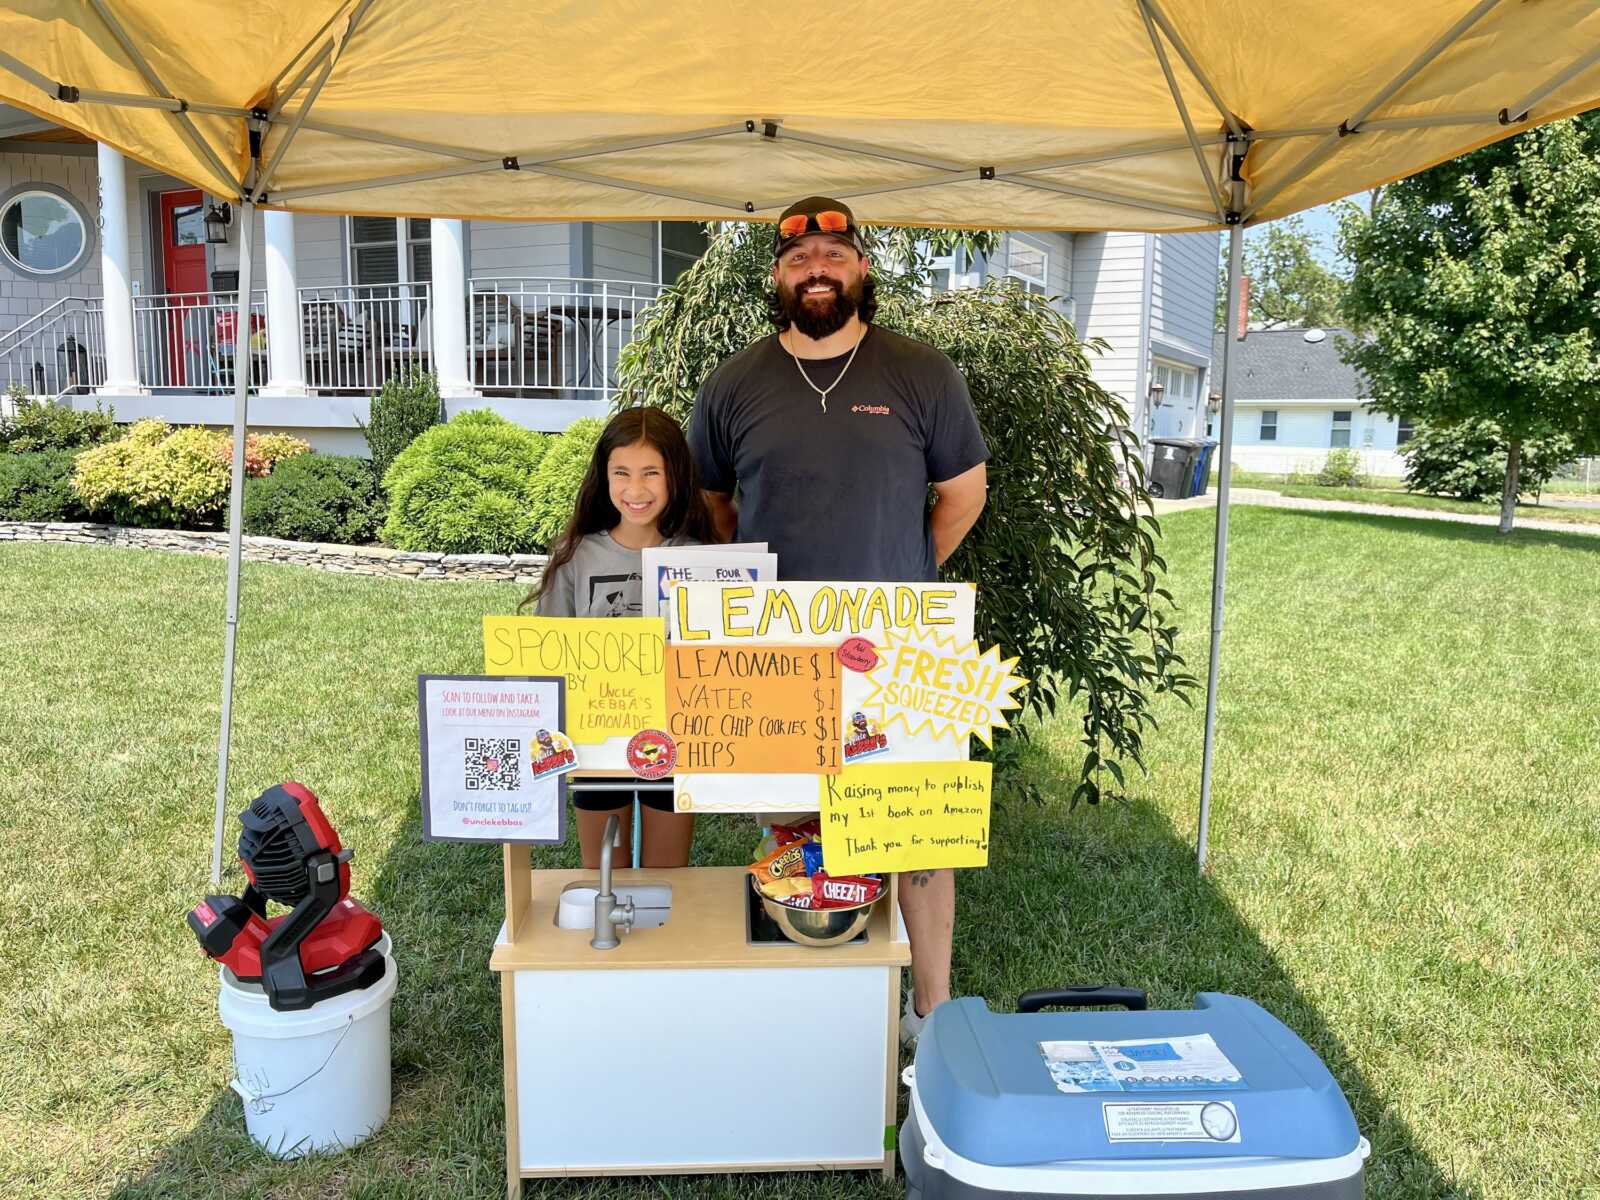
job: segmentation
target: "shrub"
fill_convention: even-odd
[[[368,460],[356,457],[310,454],[285,460],[268,475],[247,480],[242,514],[246,533],[303,541],[355,544],[373,541],[384,517],[377,481]]]
[[[1408,491],[1473,500],[1499,499],[1504,491],[1508,459],[1507,450],[1498,426],[1487,420],[1473,420],[1448,426],[1418,423],[1413,436],[1399,449],[1406,462],[1405,485]],[[1519,494],[1537,492],[1574,453],[1569,438],[1558,435],[1522,443],[1518,476]]]
[[[888,245],[873,261],[909,264],[904,271],[877,272],[880,325],[932,344],[951,357],[966,379],[990,451],[988,504],[967,538],[942,568],[943,577],[978,583],[976,634],[982,646],[998,643],[1030,682],[1020,695],[1026,715],[1042,716],[1069,707],[1081,719],[1083,758],[1072,801],[1126,794],[1123,766],[1143,763],[1144,734],[1154,723],[1153,696],[1168,691],[1186,699],[1198,686],[1177,651],[1172,597],[1162,581],[1167,566],[1155,550],[1157,531],[1136,448],[1120,404],[1092,378],[1088,356],[1105,344],[1083,342],[1047,298],[997,284],[924,298],[927,265],[916,246],[943,247],[945,233],[897,229],[877,231]],[[704,255],[650,306],[620,358],[618,405],[650,403],[689,419],[695,388],[722,358],[773,332],[766,319],[771,264],[770,233],[723,228]],[[999,739],[994,759],[1013,785],[1030,788],[1016,772],[1018,747]]]
[[[311,448],[308,442],[290,435],[279,433],[246,433],[245,468],[247,477],[259,477],[269,475],[278,463],[310,453]],[[221,452],[231,472],[233,443],[231,435],[224,435],[221,444]]]
[[[532,483],[550,440],[486,410],[473,410],[427,430],[398,455],[382,481],[389,499],[383,538],[398,549],[455,553],[527,553],[538,546],[532,528]]]
[[[390,377],[371,401],[368,424],[360,426],[369,448],[376,478],[381,481],[396,458],[421,434],[440,423],[442,415],[436,375],[429,371],[407,377]]]
[[[137,421],[123,438],[78,454],[73,486],[91,514],[108,517],[118,524],[178,528],[215,525],[227,502],[231,470],[232,438],[226,433],[195,425],[175,429],[156,419]],[[301,440],[278,434],[249,434],[246,443],[247,469],[266,474],[281,457],[306,453],[310,447]]]
[[[605,423],[597,418],[584,418],[575,422],[562,434],[551,439],[551,444],[541,463],[533,483],[533,531],[540,548],[545,550],[564,532],[574,510],[579,488]]]
[[[72,487],[75,451],[55,449],[28,453],[0,454],[0,521],[65,521],[85,519],[88,514]]]
[[[1331,449],[1314,480],[1319,486],[1330,487],[1362,488],[1368,485],[1369,478],[1363,470],[1359,455],[1353,449]]]
[[[30,453],[49,450],[76,450],[104,443],[115,435],[114,415],[97,407],[92,411],[80,411],[45,400],[32,399],[11,393],[15,411],[10,417],[0,418],[0,447],[12,453]]]

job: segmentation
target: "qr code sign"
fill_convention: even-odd
[[[465,761],[464,785],[467,791],[516,791],[520,786],[521,753],[522,745],[519,738],[469,738],[464,739]]]

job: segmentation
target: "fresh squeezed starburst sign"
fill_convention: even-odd
[[[897,725],[912,736],[927,728],[936,737],[962,738],[973,733],[990,746],[993,729],[1010,723],[1005,711],[1021,708],[1013,693],[1028,681],[1012,672],[1017,659],[1001,659],[998,646],[979,654],[975,640],[962,644],[927,629],[915,628],[898,632],[889,630],[877,665],[866,673],[874,688],[865,705],[865,711],[886,728]]]

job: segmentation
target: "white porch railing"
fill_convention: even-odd
[[[220,392],[232,389],[239,296],[237,292],[200,292],[133,297],[134,346],[136,367],[141,385],[152,390],[180,390],[190,392]],[[259,386],[266,378],[266,302],[264,290],[252,292],[248,337],[252,386]]]
[[[470,281],[468,335],[469,370],[473,384],[484,391],[569,391],[604,397],[616,388],[616,364],[621,348],[632,339],[637,319],[663,288],[659,283],[562,278],[475,278]]]
[[[0,334],[0,390],[11,390],[15,384],[28,395],[56,397],[69,392],[86,392],[103,384],[106,376],[104,323],[101,298],[73,296],[61,299],[13,329]]]
[[[663,290],[660,284],[617,280],[519,277],[471,279],[466,316],[470,379],[476,387],[489,392],[607,397],[616,388],[616,367],[621,348],[632,339],[638,319]],[[428,283],[299,287],[297,296],[307,388],[315,392],[373,394],[391,377],[407,376],[432,367],[431,289]],[[135,368],[140,386],[153,391],[224,393],[233,390],[238,293],[202,292],[133,297],[132,310]],[[73,297],[60,301],[0,336],[0,388],[15,382],[33,396],[92,390],[107,381],[103,303],[99,297]],[[269,374],[266,292],[252,292],[248,334],[251,389],[263,387]]]
[[[431,367],[431,290],[428,282],[403,284],[302,287],[298,291],[307,387],[320,392],[374,393],[392,376],[412,376]]]

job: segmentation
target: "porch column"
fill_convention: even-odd
[[[104,144],[97,144],[101,226],[100,250],[106,366],[106,381],[100,391],[109,394],[139,393],[144,390],[138,378],[134,345],[125,161],[120,152]]]
[[[477,395],[468,372],[466,273],[463,221],[450,219],[432,219],[430,228],[432,263],[432,297],[431,310],[433,367],[437,374],[441,398]]]
[[[295,251],[294,214],[285,212],[265,211],[265,266],[267,293],[267,341],[269,375],[263,394],[285,396],[307,394]]]

